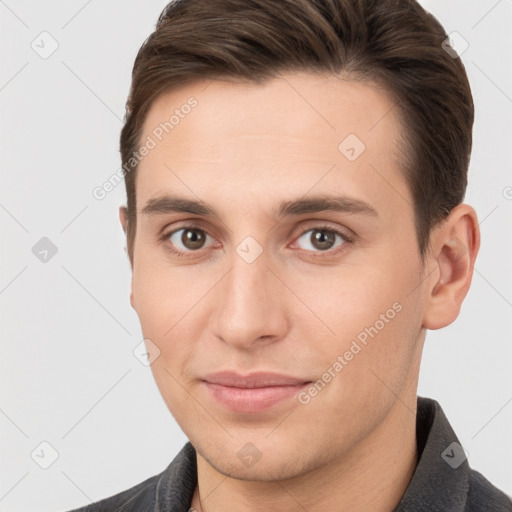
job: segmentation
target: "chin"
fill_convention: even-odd
[[[221,474],[235,479],[266,482],[291,478],[307,473],[314,465],[314,453],[307,454],[304,450],[304,444],[297,439],[296,446],[290,445],[290,439],[287,444],[277,435],[273,440],[274,433],[268,438],[262,437],[260,442],[256,436],[247,435],[247,439],[252,437],[253,442],[249,441],[243,436],[226,439],[224,443],[213,440],[207,440],[203,439],[198,443],[191,441],[199,455],[212,467]],[[310,442],[310,448],[315,451]],[[318,461],[319,466],[324,461]],[[267,431],[264,436],[269,436]]]

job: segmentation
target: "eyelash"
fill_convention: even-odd
[[[341,248],[347,244],[353,244],[356,238],[331,227],[326,225],[319,225],[303,230],[297,238],[298,240],[300,238],[306,233],[310,231],[325,231],[340,236],[345,242],[336,248],[338,249],[331,252],[331,250],[323,251],[314,251],[309,255],[315,258],[320,257],[320,258],[334,255],[344,248]],[[201,250],[184,252],[173,249],[170,245],[166,243],[171,235],[182,230],[195,230],[200,231],[210,236],[212,236],[198,224],[193,222],[165,233],[160,237],[160,241],[164,244],[165,249],[175,256],[182,258],[191,257],[186,253],[195,253]]]

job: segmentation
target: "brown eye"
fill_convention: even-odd
[[[185,227],[168,234],[166,238],[178,251],[187,252],[196,251],[202,248],[205,244],[208,235],[201,229],[190,227]]]
[[[297,239],[297,242],[303,240],[303,246],[301,248],[315,252],[324,252],[348,242],[348,237],[333,229],[321,228],[320,227],[307,230]],[[337,237],[341,241],[336,244]]]

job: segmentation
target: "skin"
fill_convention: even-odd
[[[377,85],[306,73],[289,73],[258,86],[219,81],[193,83],[157,97],[147,116],[141,141],[193,95],[199,103],[140,163],[136,182],[137,212],[131,302],[140,319],[144,338],[151,340],[161,352],[150,367],[166,405],[197,451],[198,485],[191,507],[200,511],[309,510],[391,511],[405,492],[417,463],[415,430],[417,382],[426,329],[439,329],[455,321],[469,288],[480,241],[477,217],[473,207],[460,203],[431,235],[431,250],[422,268],[417,245],[411,196],[401,172],[398,145],[402,127],[390,97]],[[273,371],[317,382],[365,328],[371,326],[397,302],[402,308],[306,405],[292,398],[264,412],[245,414],[231,412],[213,400],[199,379],[207,373],[227,369],[243,372]],[[327,211],[284,217],[273,216],[273,209],[281,202],[336,192],[368,202],[379,216]],[[149,216],[141,213],[148,200],[167,193],[209,203],[219,217],[174,212]],[[367,146],[355,161],[348,161],[337,146],[352,132]],[[198,221],[206,239],[199,249],[182,240],[183,228],[191,220]],[[337,235],[329,249],[310,237],[330,227],[357,236],[352,244]],[[261,245],[262,253],[250,264],[236,253],[236,248],[249,235]],[[253,443],[262,458],[249,468],[236,455],[248,443]],[[127,228],[126,209],[119,208],[122,227]],[[181,258],[166,251],[166,245],[186,254]],[[159,234],[179,232],[161,242]]]

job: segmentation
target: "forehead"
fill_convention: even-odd
[[[138,165],[137,198],[138,210],[150,198],[179,189],[189,195],[207,195],[211,198],[222,192],[224,200],[258,195],[260,204],[264,198],[279,197],[302,195],[312,188],[317,192],[331,191],[332,187],[369,200],[383,201],[387,192],[391,201],[408,194],[401,172],[396,143],[401,133],[397,110],[386,91],[374,84],[352,81],[332,75],[314,75],[306,73],[288,73],[259,85],[251,85],[222,81],[199,81],[161,95],[153,103],[146,117],[140,142],[154,146]]]

